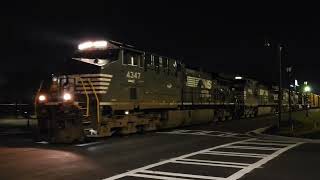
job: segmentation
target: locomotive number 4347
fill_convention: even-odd
[[[141,75],[141,73],[140,72],[136,72],[128,71],[126,76],[128,77],[126,78],[135,79],[140,79]]]

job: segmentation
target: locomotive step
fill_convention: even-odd
[[[83,124],[91,124],[91,121],[82,121]]]

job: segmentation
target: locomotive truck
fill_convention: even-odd
[[[234,78],[187,68],[184,63],[176,59],[136,49],[132,46],[114,41],[98,40],[100,41],[89,41],[79,44],[78,49],[66,63],[64,72],[52,77],[49,88],[40,88],[36,96],[36,113],[38,121],[38,133],[40,138],[55,143],[70,143],[76,141],[82,141],[87,137],[103,137],[115,134],[127,134],[144,131],[152,131],[167,128],[171,128],[220,120],[235,119],[258,116],[264,114],[274,113],[277,108],[277,91],[254,80],[246,78]],[[297,99],[292,102],[299,103]],[[318,96],[317,102],[319,107]]]

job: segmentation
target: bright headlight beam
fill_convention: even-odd
[[[78,49],[80,50],[89,49],[87,48],[92,48],[93,46],[93,42],[89,41],[87,42],[85,42],[78,45]]]
[[[46,96],[44,95],[40,95],[38,99],[40,100],[38,101],[45,101],[46,100]]]
[[[70,93],[64,93],[63,98],[65,101],[68,101],[72,99],[72,97]]]
[[[83,50],[93,48],[102,49],[106,48],[108,43],[106,42],[108,41],[104,41],[100,40],[101,41],[93,41],[95,42],[89,41],[85,42],[78,45],[78,49],[81,50]]]
[[[107,41],[96,41],[94,42],[93,43],[93,47],[96,48],[106,48],[107,46]]]

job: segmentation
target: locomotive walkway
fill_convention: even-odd
[[[318,179],[318,169],[315,165],[320,163],[320,144],[303,143],[296,141],[283,140],[272,138],[258,138],[246,136],[246,132],[262,127],[272,123],[272,119],[249,119],[247,120],[232,121],[219,124],[201,125],[144,134],[138,134],[122,137],[115,137],[99,140],[95,142],[69,145],[51,145],[43,142],[34,143],[31,138],[23,136],[0,136],[0,179],[110,179],[160,179],[175,180],[206,179],[229,180],[239,179],[244,180],[297,179]]]

